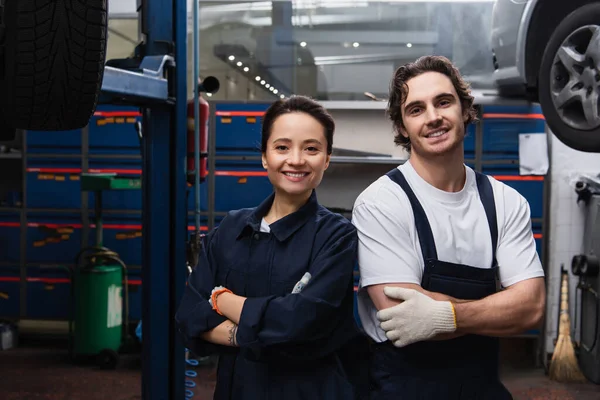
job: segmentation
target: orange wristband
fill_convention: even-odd
[[[226,288],[224,288],[216,291],[211,295],[212,305],[213,310],[217,312],[218,314],[223,315],[218,308],[217,303],[217,296],[223,293],[233,293],[232,291]]]

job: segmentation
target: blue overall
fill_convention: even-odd
[[[454,339],[418,342],[398,349],[389,341],[372,345],[371,373],[371,391],[370,398],[380,400],[392,399],[422,400],[430,399],[441,400],[511,400],[512,396],[500,381],[498,368],[499,360],[499,342],[497,338],[475,335],[465,335]],[[492,187],[486,175],[475,173],[479,195],[485,210],[492,239],[493,259],[491,268],[482,268],[446,262],[438,259],[435,243],[431,228],[423,208],[403,175],[397,168],[386,174],[405,191],[412,206],[418,236],[425,264],[421,285],[425,290],[441,293],[458,299],[475,300],[491,295],[498,290],[496,252],[498,232],[495,206]]]

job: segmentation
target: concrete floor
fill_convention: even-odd
[[[53,343],[28,341],[22,342],[18,348],[0,352],[0,399],[5,400],[22,400],[44,399],[67,400],[128,400],[141,399],[141,363],[139,355],[123,355],[117,369],[112,371],[103,371],[89,365],[75,365],[70,362],[64,343]],[[600,400],[600,386],[589,383],[573,385],[561,384],[549,380],[542,370],[529,368],[513,368],[503,374],[503,380],[516,400]],[[214,367],[197,367],[198,377],[194,379],[196,386],[193,390],[195,395],[192,399],[211,400],[214,384]]]

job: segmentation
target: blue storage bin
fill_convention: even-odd
[[[71,299],[71,277],[69,272],[60,266],[52,265],[41,265],[39,266],[32,266],[27,268],[27,291],[26,314],[27,318],[35,319],[64,320],[68,320],[73,305]]]
[[[258,206],[261,202],[273,192],[273,188],[267,176],[267,172],[263,169],[252,168],[252,167],[245,168],[237,166],[226,169],[222,169],[215,171],[215,211],[228,211],[238,209]]]
[[[89,151],[90,155],[108,154],[117,154],[140,155],[141,153],[139,136],[135,128],[136,123],[142,120],[139,108],[135,107],[107,105],[99,105],[89,123]]]
[[[257,206],[268,196],[272,193],[273,189],[266,172],[261,165],[254,162],[245,162],[239,161],[231,163],[230,162],[224,163],[215,171],[215,180],[214,207],[216,212],[225,212],[237,209]],[[208,180],[200,184],[200,210],[204,212],[208,210]],[[196,206],[195,203],[195,186],[188,186],[187,205],[188,211],[194,211]]]
[[[15,264],[16,265],[4,266],[0,266],[0,318],[17,318],[20,314],[20,271],[19,266]]]
[[[21,227],[20,219],[20,215],[15,213],[0,213],[0,261],[9,262],[13,261],[18,263],[21,258],[20,253],[20,225]]]
[[[27,262],[50,264],[72,264],[81,248],[81,217],[78,215],[52,215],[32,213],[28,215],[27,234]],[[90,230],[88,246],[92,244],[94,239],[93,232],[94,231]]]
[[[531,212],[531,218],[543,218],[544,200],[544,176],[524,176],[518,175],[518,166],[515,172],[515,166],[485,166],[484,164],[483,169],[484,173],[492,176],[498,180],[513,188],[527,199]]]
[[[545,120],[539,105],[532,105],[530,106],[485,106],[483,110],[483,153],[482,157],[484,160],[501,159],[513,159],[518,160],[519,156],[519,134],[528,133],[545,133]]]
[[[476,129],[477,129],[475,124],[471,124],[467,126],[467,128],[464,143],[464,158],[468,160],[470,159],[473,160],[475,159],[475,151]]]
[[[113,251],[116,252],[126,265],[135,265],[140,266],[142,263],[142,227],[141,216],[116,219],[113,216],[104,218],[103,233],[103,245]],[[95,238],[95,227],[90,228],[90,235]],[[92,223],[93,219],[89,221]]]
[[[27,203],[27,208],[44,208],[75,209],[81,207],[80,177],[81,171],[81,165],[79,160],[53,160],[35,159],[28,162],[26,181]]]
[[[81,128],[76,130],[60,131],[46,132],[48,131],[26,131],[25,136],[27,147],[26,146],[28,155],[44,153],[49,154],[81,154],[82,132]]]
[[[253,153],[260,149],[261,127],[261,120],[262,116],[271,103],[247,104],[239,103],[233,104],[217,104],[215,111],[216,147],[217,152],[225,151],[243,153],[251,152]]]

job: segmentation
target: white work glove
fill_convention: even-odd
[[[456,324],[454,307],[450,301],[437,301],[416,290],[396,287],[384,287],[385,296],[400,300],[404,300],[401,304],[379,311],[377,317],[381,323],[381,327],[386,333],[387,338],[397,347],[403,347],[416,342],[427,340],[441,333],[450,333],[456,331]]]

